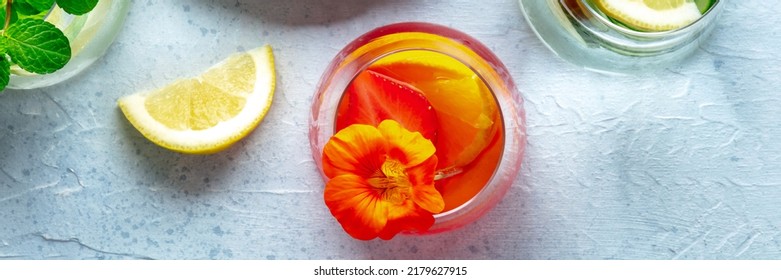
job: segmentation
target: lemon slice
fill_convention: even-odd
[[[596,0],[595,2],[599,9],[603,11],[606,15],[632,28],[642,31],[665,31],[672,30],[686,26],[697,20],[702,15],[698,7],[693,1],[681,0]]]
[[[118,101],[118,105],[131,124],[143,135],[152,142],[168,149],[184,153],[207,154],[221,151],[244,137],[258,125],[267,113],[271,105],[275,87],[275,75],[273,54],[271,48],[267,45],[249,51],[234,54],[209,69],[198,77],[178,80],[159,89],[140,92],[122,97]]]

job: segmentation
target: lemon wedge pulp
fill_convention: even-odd
[[[142,135],[155,144],[177,152],[196,154],[209,154],[223,150],[246,136],[260,123],[269,110],[275,90],[275,74],[273,54],[270,46],[266,45],[249,51],[234,54],[213,66],[197,77],[181,79],[155,90],[139,92],[119,98],[118,104],[127,119]]]
[[[677,29],[688,25],[700,18],[702,15],[697,5],[693,1],[681,0],[594,0],[596,6],[608,16],[634,29],[653,32],[666,31]]]

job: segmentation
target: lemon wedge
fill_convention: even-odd
[[[271,106],[275,88],[275,74],[273,54],[270,45],[234,54],[210,68],[200,76],[175,81],[156,90],[144,91],[121,97],[117,103],[127,119],[142,135],[155,144],[174,151],[193,154],[209,154],[223,150],[247,135],[261,122]]]
[[[695,21],[702,16],[698,7],[693,1],[681,0],[595,0],[597,7],[608,16],[632,28],[642,31],[649,31],[654,32],[674,30],[688,25]]]

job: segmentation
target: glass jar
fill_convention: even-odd
[[[341,50],[328,66],[317,87],[312,106],[309,135],[311,148],[314,159],[322,174],[322,155],[324,146],[335,133],[338,106],[352,80],[360,73],[377,61],[392,54],[408,51],[430,51],[445,55],[458,61],[469,67],[479,78],[491,92],[493,101],[499,109],[500,128],[503,138],[498,147],[501,151],[496,167],[488,180],[475,195],[459,206],[435,215],[435,223],[426,233],[439,232],[463,226],[475,220],[500,201],[519,172],[526,141],[524,112],[522,99],[504,65],[490,50],[475,39],[461,32],[443,26],[427,23],[409,22],[393,24],[377,28],[357,38]],[[328,179],[323,173],[323,178]]]
[[[84,70],[103,55],[117,36],[127,15],[130,5],[130,1],[116,0],[100,0],[94,9],[87,14],[76,16],[67,13],[55,5],[47,15],[45,20],[53,24],[63,32],[70,41],[72,56],[68,63],[61,69],[53,73],[41,75],[27,72],[16,66],[12,66],[10,80],[7,88],[16,89],[31,89],[49,86],[62,82],[76,75]]]
[[[652,71],[672,65],[680,61],[696,50],[707,37],[715,26],[715,21],[723,8],[723,1],[716,0],[698,20],[684,27],[668,31],[656,32],[648,32],[636,31],[612,22],[593,4],[592,0],[520,0],[520,7],[527,21],[540,39],[560,58],[590,70],[601,72],[627,74]]]

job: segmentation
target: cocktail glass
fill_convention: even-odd
[[[455,156],[445,165],[447,155],[439,154],[440,162],[436,183],[445,200],[445,211],[435,215],[436,222],[426,233],[445,231],[471,223],[500,201],[518,174],[526,142],[524,109],[522,100],[506,68],[490,50],[475,39],[457,30],[434,24],[414,22],[387,25],[373,30],[359,37],[347,45],[333,60],[320,80],[313,102],[310,123],[310,141],[313,157],[322,172],[323,147],[336,132],[340,113],[344,109],[347,89],[362,72],[369,70],[384,73],[404,84],[421,89],[437,113],[440,127],[436,144],[453,140],[467,156]],[[462,73],[467,72],[469,77],[449,77],[445,74],[438,76],[437,63],[452,65]],[[470,80],[472,89],[479,88],[477,98],[459,93],[457,80],[463,78]],[[483,114],[484,125],[466,124],[465,120],[460,119],[474,111]],[[387,66],[386,61],[405,61],[410,68]],[[475,102],[469,105],[448,103],[454,101],[469,101],[461,98],[473,98]],[[439,91],[442,84],[450,86],[436,97],[425,92]],[[437,144],[438,152],[449,149]],[[452,112],[453,106],[462,108],[459,112]],[[415,58],[434,58],[427,62]],[[468,145],[472,140],[483,144]]]

